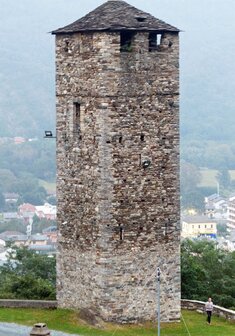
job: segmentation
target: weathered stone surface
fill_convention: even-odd
[[[57,162],[58,176],[57,180],[59,237],[59,247],[57,267],[57,297],[59,306],[93,310],[105,320],[123,322],[131,322],[156,319],[156,268],[160,265],[162,272],[162,321],[177,320],[180,316],[180,271],[179,190],[179,57],[178,34],[173,32],[164,32],[161,44],[155,51],[149,52],[149,32],[136,32],[133,38],[130,52],[120,52],[120,32],[85,32],[56,36],[56,83],[57,105]]]

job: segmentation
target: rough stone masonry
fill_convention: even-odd
[[[156,267],[160,267],[162,272],[161,293],[161,321],[177,321],[180,316],[180,262],[179,199],[179,52],[178,29],[122,1],[107,1],[107,2],[74,23],[53,32],[56,36],[56,85],[57,107],[57,178],[59,241],[57,265],[57,298],[59,307],[87,309],[107,321],[130,322],[156,319]]]

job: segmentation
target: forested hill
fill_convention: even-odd
[[[183,141],[203,139],[226,142],[233,141],[235,130],[235,101],[234,97],[235,87],[235,47],[234,38],[235,22],[234,18],[235,8],[235,0],[222,1],[216,0],[151,0],[147,2],[140,0],[127,0],[133,5],[151,13],[156,16],[183,30],[181,34],[181,135]],[[45,129],[53,129],[55,125],[54,78],[54,37],[47,32],[74,21],[103,2],[102,0],[19,0],[0,0],[0,136],[40,136]]]

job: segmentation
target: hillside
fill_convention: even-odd
[[[234,115],[235,103],[233,96],[235,89],[235,82],[233,76],[235,71],[233,33],[235,26],[233,15],[235,8],[235,2],[231,0],[214,5],[214,0],[207,0],[200,3],[195,0],[188,1],[180,0],[174,3],[169,0],[150,1],[146,4],[139,0],[131,0],[131,4],[151,12],[155,15],[177,26],[183,30],[181,34],[181,127],[182,141],[197,139],[228,141],[232,139],[235,131]],[[73,21],[103,2],[96,0],[85,1],[45,0],[37,1],[23,0],[19,1],[11,0],[1,0],[0,33],[1,38],[0,55],[0,136],[12,136],[16,135],[29,136],[42,135],[44,130],[54,128],[55,124],[54,74],[54,37],[46,33],[53,29]]]

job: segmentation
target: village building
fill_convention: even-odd
[[[52,205],[48,203],[46,203],[42,206],[36,206],[36,209],[35,214],[41,219],[52,220],[56,220],[56,206]]]
[[[196,216],[192,216],[184,217],[182,218],[182,222],[181,237],[184,238],[205,238],[216,239],[217,237],[217,224],[215,220],[207,217],[208,216],[204,216],[194,215]]]
[[[228,229],[233,230],[235,230],[235,197],[234,195],[229,198],[228,207],[228,214],[227,225]]]
[[[35,214],[36,208],[35,206],[29,203],[22,203],[18,208],[18,213],[20,218],[24,218],[22,219],[26,222],[24,223],[29,223],[33,218]]]
[[[0,234],[0,239],[4,241],[6,244],[6,242],[10,242],[14,244],[15,246],[19,247],[26,246],[28,242],[28,237],[20,232],[14,231],[5,231]]]

